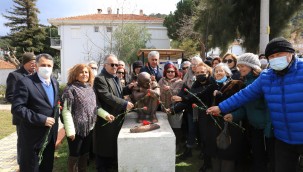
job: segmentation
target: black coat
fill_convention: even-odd
[[[146,72],[150,74],[150,75],[154,75],[156,77],[156,81],[159,82],[159,81],[163,76],[163,72],[162,67],[161,69],[158,65],[157,68],[157,74],[155,74],[155,72],[153,68],[149,65],[149,63],[147,63],[147,65],[143,67],[140,69],[140,73],[142,72]]]
[[[5,97],[8,102],[12,103],[13,101],[14,92],[16,85],[17,81],[26,76],[30,74],[25,70],[23,66],[21,68],[9,73],[9,74],[6,81],[6,93]],[[20,124],[20,120],[13,115],[12,121],[13,125],[18,125]]]
[[[21,146],[22,153],[21,154],[21,164],[23,164],[23,171],[36,171],[33,169],[37,169],[37,154],[40,150],[42,146],[44,139],[45,134],[47,133],[48,127],[45,126],[46,118],[49,117],[54,117],[55,111],[59,97],[58,93],[59,89],[59,85],[57,81],[53,78],[51,78],[52,85],[54,90],[54,101],[52,106],[42,85],[43,84],[37,74],[22,78],[17,82],[16,87],[14,94],[14,98],[12,106],[12,114],[21,120],[20,126],[19,139]],[[48,143],[52,143],[55,144],[56,142],[58,130],[58,118],[56,118],[56,122],[51,129],[49,135],[48,139]]]
[[[104,110],[113,115],[116,116],[126,111],[127,101],[123,99],[123,95],[129,94],[130,90],[126,86],[122,91],[121,83],[117,82],[122,92],[122,94],[117,91],[116,86],[114,80],[114,76],[107,73],[104,68],[101,73],[101,74],[96,77],[94,83],[94,88],[99,106],[101,106]],[[102,118],[98,116],[97,119],[94,130],[93,141],[95,154],[96,154],[102,157],[117,157],[117,138],[120,130],[123,123],[123,115],[116,119],[112,123],[104,124],[108,122]]]
[[[216,144],[216,137],[220,134],[221,130],[215,123],[213,119],[212,119],[210,115],[206,115],[204,111],[200,116],[199,114],[199,119],[200,131],[204,131],[202,140],[204,141],[204,153],[212,157],[216,157],[220,159],[229,160],[233,160],[241,158],[243,156],[244,146],[244,133],[242,133],[241,129],[233,125],[229,124],[228,130],[230,134],[231,138],[231,145],[225,150],[219,149]],[[244,87],[244,83],[241,81],[231,80],[223,84],[219,84],[215,83],[209,85],[206,89],[196,95],[208,106],[217,105],[222,101],[226,99],[234,94]],[[217,121],[223,130],[224,125],[224,121],[221,117],[217,117],[213,116]],[[218,90],[223,93],[218,96],[214,97],[213,94],[214,90]],[[220,114],[223,115],[225,114]]]

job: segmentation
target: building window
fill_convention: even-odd
[[[112,32],[112,27],[106,27],[107,32]]]
[[[94,26],[94,32],[99,32],[99,27],[98,26]]]

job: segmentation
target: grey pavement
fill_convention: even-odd
[[[18,170],[17,157],[17,151],[16,147],[17,141],[17,136],[16,131],[8,136],[0,140],[0,150],[1,154],[0,159],[0,172],[15,172]],[[11,109],[11,105],[9,104],[0,104],[0,110],[9,110]]]

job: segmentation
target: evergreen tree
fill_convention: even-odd
[[[10,32],[8,36],[7,36],[12,42],[11,46],[16,47],[18,54],[23,53],[23,51],[33,51],[36,53],[42,52],[44,47],[43,41],[45,40],[45,36],[46,34],[44,28],[39,26],[38,18],[37,15],[39,11],[36,7],[36,0],[13,0],[14,4],[10,11],[7,9],[7,15],[3,14],[4,17],[10,21],[4,24],[10,28]]]

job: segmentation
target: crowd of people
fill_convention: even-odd
[[[57,139],[58,125],[60,119],[64,124],[68,146],[68,172],[78,171],[82,172],[87,171],[89,157],[95,157],[96,171],[105,172],[111,169],[117,170],[117,139],[123,120],[120,115],[133,109],[135,104],[129,96],[137,85],[137,78],[140,73],[145,72],[149,74],[151,81],[156,82],[160,90],[159,101],[162,105],[157,108],[167,114],[169,123],[176,137],[176,144],[177,160],[185,161],[193,156],[192,149],[198,147],[201,152],[198,158],[204,160],[199,171],[228,172],[252,171],[257,172],[281,172],[298,170],[301,155],[303,155],[303,86],[303,61],[295,56],[295,51],[291,44],[285,39],[280,37],[272,40],[268,43],[264,54],[245,53],[239,56],[230,53],[205,61],[196,56],[182,63],[179,70],[174,63],[169,61],[165,63],[163,68],[159,66],[160,54],[156,51],[151,51],[148,55],[148,60],[145,65],[140,61],[132,62],[130,73],[124,62],[112,53],[104,57],[102,71],[98,73],[98,64],[92,61],[87,64],[77,64],[70,69],[68,75],[68,81],[63,93],[59,96],[59,83],[52,77],[53,59],[49,54],[41,54],[37,56],[31,53],[24,53],[23,58],[23,67],[9,74],[7,81],[6,99],[12,104],[13,123],[16,127],[18,136],[17,147],[17,157],[20,171],[32,171],[51,172],[53,168],[55,144]]]

